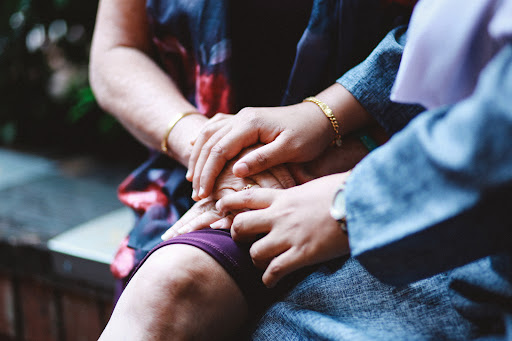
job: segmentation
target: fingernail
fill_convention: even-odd
[[[191,171],[189,170],[187,170],[186,177],[189,182],[191,179]]]
[[[248,175],[249,171],[249,169],[246,163],[236,163],[233,168],[233,172],[236,176],[241,177]]]
[[[218,220],[220,221],[217,221],[211,224],[210,227],[213,229],[218,229],[222,228],[224,224],[223,224],[222,220]]]
[[[165,241],[175,236],[175,231],[171,228],[169,228],[161,237],[162,240]]]
[[[197,194],[195,190],[193,190],[192,193],[191,197],[193,198],[191,199],[195,199],[197,196]]]
[[[186,225],[185,225],[177,230],[177,234],[180,235],[188,232],[188,231],[190,227],[187,223]]]
[[[202,198],[205,192],[204,188],[202,187],[200,187],[199,193],[199,197],[201,197]]]

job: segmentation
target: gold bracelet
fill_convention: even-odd
[[[332,141],[332,145],[334,145],[338,147],[340,147],[342,143],[341,135],[339,132],[339,125],[337,120],[328,105],[314,97],[309,97],[305,99],[304,98],[303,102],[310,102],[314,103],[320,108],[330,121],[331,124],[334,130],[335,134],[334,140]]]
[[[177,115],[169,122],[166,132],[162,140],[161,141],[161,150],[164,154],[168,152],[168,144],[167,142],[170,134],[172,130],[179,121],[183,118],[189,115],[194,114],[201,114],[198,112],[184,112],[186,113],[181,113]]]

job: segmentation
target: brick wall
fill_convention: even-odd
[[[111,294],[104,290],[84,287],[77,284],[54,279],[50,280],[43,278],[15,275],[6,271],[0,271],[0,340],[13,341],[64,341],[69,340],[78,341],[97,340],[107,322],[112,310]]]

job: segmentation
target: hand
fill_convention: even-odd
[[[235,116],[223,115],[205,125],[194,144],[191,156],[189,160],[187,179],[193,182],[193,187],[199,198],[204,198],[210,195],[214,184],[214,180],[224,167],[227,160],[231,160],[245,148],[261,142],[265,145],[249,153],[236,162],[233,167],[233,172],[236,176],[243,177],[259,173],[274,166],[288,162],[303,162],[311,160],[318,156],[327,147],[334,137],[333,131],[329,121],[315,104],[308,102],[289,106],[270,108],[246,108],[242,110]]]
[[[303,185],[284,190],[266,189],[251,189],[226,196],[217,202],[217,211],[226,213],[235,211],[250,210],[237,214],[232,221],[231,231],[233,239],[237,241],[251,241],[257,239],[262,233],[267,234],[255,242],[249,250],[254,263],[259,268],[266,269],[262,278],[264,284],[268,287],[272,287],[284,276],[302,267],[322,262],[349,253],[348,239],[337,223],[329,214],[329,209],[338,184],[343,183],[349,173],[343,173],[321,178]]]
[[[368,150],[360,141],[358,137],[352,135],[344,138],[342,146],[337,148],[328,148],[319,156],[313,160],[305,163],[293,163],[288,165],[288,168],[292,174],[297,184],[303,184],[309,181],[325,176],[351,170],[356,164],[368,154]]]
[[[248,178],[238,178],[232,174],[232,164],[245,154],[257,148],[256,146],[243,151],[240,156],[229,162],[216,181],[212,195],[207,198],[200,200],[177,222],[162,235],[162,240],[167,240],[173,237],[186,233],[208,227],[213,223],[225,216],[215,209],[215,205],[216,201],[226,195],[240,191],[247,185],[266,188],[276,188],[281,189],[296,186],[293,178],[287,168],[283,165],[274,167],[267,171],[256,174]]]

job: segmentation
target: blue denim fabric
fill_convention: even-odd
[[[385,145],[373,152],[354,169],[346,188],[349,235],[353,258],[326,263],[300,283],[280,301],[271,306],[261,319],[253,335],[254,340],[468,340],[512,340],[512,176],[512,46],[508,45],[497,54],[480,76],[477,89],[471,97],[453,106],[421,113]],[[342,85],[360,95],[358,99],[371,111],[396,112],[403,117],[379,120],[391,132],[401,125],[396,122],[406,119],[407,113],[390,110],[391,101],[380,102],[388,93],[385,80],[365,83],[359,79],[374,74],[393,74],[392,63],[380,62],[400,52],[399,45],[393,43],[390,35],[377,52],[350,75],[339,80]],[[373,100],[370,95],[374,87],[383,89]]]
[[[443,274],[405,286],[396,287],[382,283],[365,270],[354,258],[337,259],[322,265],[298,285],[282,299],[270,307],[261,319],[252,336],[252,340],[433,340],[455,340],[470,339],[476,336],[470,323],[455,311],[451,304],[448,286],[449,282],[447,275]]]
[[[377,121],[389,134],[393,134],[403,128],[407,123],[424,109],[418,105],[407,105],[395,103],[390,100],[391,89],[397,73],[406,39],[406,27],[402,26],[395,29],[388,34],[368,57],[366,60],[346,73],[336,81],[346,88]]]
[[[482,72],[473,95],[455,105],[422,113],[387,143],[362,161],[354,170],[347,184],[346,193],[350,242],[352,253],[368,271],[381,280],[389,283],[404,284],[475,261],[455,271],[451,285],[454,295],[454,306],[484,335],[505,335],[509,316],[512,311],[512,230],[512,139],[512,44],[501,50]]]
[[[512,243],[512,150],[511,146],[512,122],[512,44],[504,48],[483,71],[476,90],[471,97],[451,107],[428,111],[421,114],[386,144],[363,160],[354,170],[347,184],[346,193],[349,231],[352,254],[382,278],[397,283],[409,282],[489,255],[510,251]]]

